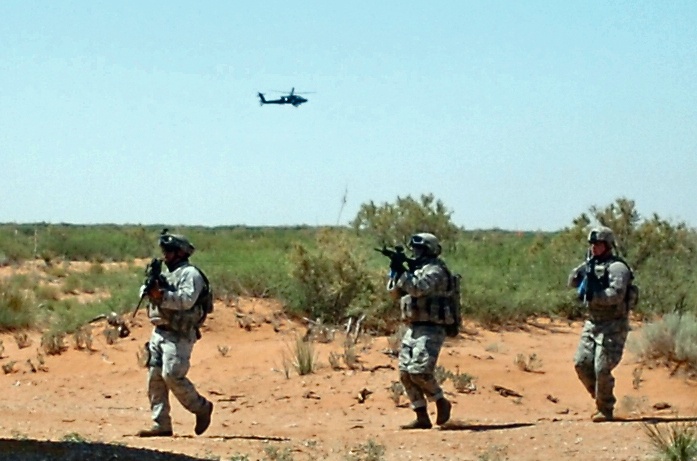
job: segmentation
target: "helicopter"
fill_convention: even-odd
[[[258,96],[260,101],[260,105],[269,104],[277,104],[281,105],[286,104],[290,104],[296,107],[308,101],[307,99],[295,93],[294,86],[288,95],[282,96],[278,99],[273,100],[269,100],[265,99],[264,94],[258,91]]]

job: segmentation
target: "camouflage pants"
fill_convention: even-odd
[[[190,366],[190,359],[196,339],[195,332],[191,331],[189,335],[182,335],[156,327],[153,332],[149,343],[150,361],[147,381],[148,395],[151,407],[152,419],[157,427],[168,430],[172,430],[172,424],[170,412],[169,392],[171,392],[181,404],[185,408],[190,412],[196,414],[206,410],[207,400],[197,392],[193,384],[186,376]]]
[[[579,379],[596,402],[597,409],[603,412],[612,412],[616,401],[613,391],[615,381],[611,371],[620,363],[629,328],[627,319],[614,320],[599,322],[586,321],[583,328],[579,345],[574,358],[574,363]]]
[[[402,340],[399,356],[399,362],[400,380],[404,387],[411,404],[412,409],[416,410],[427,406],[426,398],[433,401],[443,398],[443,391],[434,376],[434,372],[439,354],[445,339],[445,331],[442,326],[434,325],[412,325],[407,329]]]

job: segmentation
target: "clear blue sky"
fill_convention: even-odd
[[[181,225],[318,225],[348,223],[364,202],[394,202],[398,196],[433,194],[452,210],[455,224],[469,228],[559,230],[593,205],[605,207],[621,196],[635,200],[639,212],[697,226],[697,5],[696,1],[365,1],[339,2],[239,1],[78,1],[32,2],[9,0],[0,2],[0,222],[131,223]],[[303,106],[259,106],[256,92],[291,89],[310,92]]]

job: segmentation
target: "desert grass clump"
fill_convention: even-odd
[[[347,336],[344,342],[343,354],[342,357],[344,362],[349,369],[354,370],[360,368],[359,360],[354,341],[349,337]]]
[[[267,459],[270,461],[293,461],[292,451],[289,447],[285,447],[280,449],[277,447],[272,445],[268,445],[264,447],[264,451]]]
[[[643,375],[643,367],[641,366],[637,366],[639,367],[635,367],[632,371],[632,378],[633,376],[632,383],[633,389],[638,390],[641,386],[642,381],[643,383],[642,373]]]
[[[48,331],[42,335],[41,342],[41,348],[46,354],[51,355],[58,355],[65,351],[66,348],[64,342],[65,337],[65,333],[61,332],[52,331]]]
[[[498,445],[494,445],[487,448],[487,450],[480,454],[477,459],[479,461],[503,461],[507,459],[507,447]]]
[[[217,348],[218,351],[222,357],[227,357],[229,353],[230,349],[229,346],[225,345],[218,345]]]
[[[534,373],[539,373],[543,362],[539,358],[536,353],[532,353],[526,358],[525,354],[520,353],[516,355],[514,360],[514,364],[522,371]]]
[[[17,361],[13,360],[2,365],[2,369],[4,373],[5,374],[9,374],[13,373],[17,371],[14,367]]]
[[[290,355],[290,359],[285,353],[283,359],[283,367],[285,371],[286,378],[289,378],[289,373],[291,366],[295,369],[297,373],[301,376],[313,373],[317,366],[317,360],[318,358],[313,345],[311,341],[306,341],[301,337],[297,337],[293,346],[288,347]]]
[[[19,349],[21,349],[26,348],[32,345],[32,341],[31,339],[26,332],[14,332],[13,337]]]
[[[373,439],[369,439],[367,442],[358,445],[351,449],[345,457],[346,461],[383,461],[386,449],[385,446],[377,442]]]
[[[66,434],[60,439],[64,442],[77,443],[84,443],[88,442],[88,439],[76,432],[73,432]]]
[[[456,372],[451,374],[450,378],[457,392],[462,393],[471,393],[476,390],[476,386],[474,382],[474,377],[466,372],[460,372],[457,366]]]
[[[389,391],[391,400],[395,403],[395,406],[400,406],[402,397],[405,393],[405,389],[402,383],[398,381],[393,381],[388,390]]]
[[[675,422],[669,424],[664,428],[656,424],[644,423],[644,430],[657,454],[656,461],[694,461],[697,457],[697,425],[693,422]]]
[[[93,343],[92,326],[87,324],[80,327],[73,332],[74,347],[79,350],[85,350],[91,351]]]
[[[451,377],[452,373],[451,372],[440,365],[439,365],[435,367],[434,372],[434,377],[438,383],[438,384],[442,385],[447,379]]]
[[[342,369],[341,362],[341,355],[334,352],[330,352],[329,355],[328,359],[330,366],[333,370],[337,371]]]
[[[39,352],[37,352],[37,357],[36,357],[38,365],[37,368],[40,371],[44,372],[48,372],[49,371],[47,365],[46,366],[45,356]]]
[[[117,328],[111,327],[107,327],[103,330],[102,334],[104,335],[106,342],[108,345],[112,345],[116,342],[119,337],[119,333]]]

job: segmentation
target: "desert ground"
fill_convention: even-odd
[[[145,386],[146,372],[138,363],[137,353],[150,336],[151,328],[142,309],[133,321],[126,315],[131,334],[107,345],[104,320],[94,323],[91,349],[77,349],[69,336],[63,354],[39,357],[40,332],[29,333],[33,345],[20,349],[11,333],[0,335],[4,345],[0,363],[16,362],[1,377],[0,459],[20,441],[82,441],[155,450],[204,459],[368,460],[371,454],[365,447],[384,447],[384,460],[649,460],[654,455],[643,425],[697,420],[697,383],[664,367],[640,367],[628,349],[615,372],[618,422],[592,423],[593,403],[577,379],[571,362],[582,323],[539,321],[513,331],[489,331],[470,323],[460,337],[447,340],[439,362],[446,370],[473,375],[473,386],[459,393],[450,379],[442,385],[454,404],[452,419],[445,427],[422,431],[401,431],[398,426],[414,418],[403,395],[400,399],[390,390],[397,377],[397,359],[391,353],[389,338],[359,334],[355,348],[359,358],[352,370],[342,361],[340,370],[330,366],[329,356],[344,354],[344,331],[337,331],[332,342],[313,342],[319,366],[313,374],[300,376],[289,363],[296,338],[306,335],[307,323],[285,318],[277,302],[242,298],[226,302],[218,301],[195,348],[189,376],[201,393],[215,403],[212,424],[203,436],[193,435],[194,417],[173,400],[174,437],[142,439],[133,434],[151,424]],[[521,356],[530,366],[528,372],[515,362]],[[636,334],[640,325],[636,325],[629,338]]]

